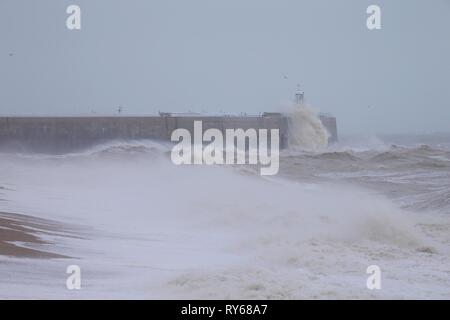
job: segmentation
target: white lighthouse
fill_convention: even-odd
[[[295,101],[296,105],[303,105],[304,99],[304,92],[300,89],[300,85],[297,85],[297,90],[295,94]]]

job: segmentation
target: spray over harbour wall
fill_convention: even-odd
[[[175,129],[182,128],[186,129],[193,133],[194,127],[194,121],[202,121],[203,129],[215,128],[220,130],[224,133],[226,129],[269,129],[279,129],[280,143],[281,148],[288,148],[289,134],[289,124],[288,117],[280,113],[265,113],[260,116],[241,116],[225,115],[215,116],[192,114],[182,114],[162,113],[158,116],[70,116],[58,117],[24,116],[0,117],[0,148],[37,152],[62,153],[84,148],[112,140],[129,140],[150,139],[164,141],[170,141],[171,134]],[[320,118],[330,135],[329,142],[337,142],[336,118],[329,116],[321,115]]]

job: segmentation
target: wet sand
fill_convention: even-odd
[[[22,258],[39,258],[43,259],[56,258],[68,258],[65,256],[49,252],[39,248],[41,246],[43,247],[52,243],[43,240],[39,235],[56,235],[60,231],[62,226],[55,222],[20,214],[0,212],[0,255]],[[21,244],[16,244],[18,242]]]

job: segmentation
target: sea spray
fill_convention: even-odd
[[[76,257],[76,261],[24,261],[19,265],[0,262],[0,273],[12,278],[7,288],[0,291],[0,297],[35,298],[37,294],[41,297],[71,298],[71,293],[61,283],[60,272],[70,264],[80,264],[86,275],[86,290],[82,290],[80,298],[225,298],[232,297],[249,299],[276,298],[448,298],[448,256],[445,250],[448,246],[448,217],[436,217],[432,213],[421,216],[400,209],[388,199],[347,183],[322,183],[319,175],[332,170],[339,174],[348,167],[349,156],[301,153],[281,159],[293,181],[276,178],[267,179],[225,167],[205,166],[174,166],[170,161],[167,148],[151,141],[111,142],[65,157],[29,157],[0,154],[1,180],[11,190],[2,190],[1,211],[21,213],[87,227],[83,236],[68,239],[63,249],[51,246],[54,252]],[[375,294],[366,288],[366,267],[373,264],[378,264],[386,275],[383,289]],[[358,152],[351,165],[362,163],[361,169],[373,164]],[[416,153],[429,155],[421,148],[412,152],[411,161],[423,161]],[[305,168],[315,177],[307,182],[298,172]],[[418,190],[417,178],[411,178],[411,188],[405,196]],[[366,177],[368,171],[362,170],[356,177],[373,180],[374,176]],[[385,160],[383,169],[374,173],[383,173],[392,160]],[[384,179],[378,190],[385,190],[387,185]],[[394,174],[402,173],[394,165]],[[365,155],[371,160],[374,154]]]
[[[322,123],[316,110],[311,107],[304,104],[297,104],[289,108],[287,112],[289,119],[289,146],[292,148],[297,148],[309,151],[319,151],[327,146],[328,139],[330,135]]]

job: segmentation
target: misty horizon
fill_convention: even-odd
[[[5,0],[0,3],[0,33],[2,40],[0,48],[0,85],[3,89],[0,98],[0,115],[56,115],[117,114],[117,107],[123,107],[123,115],[157,114],[159,112],[194,112],[240,114],[257,114],[268,111],[277,111],[290,104],[298,85],[305,91],[307,102],[319,111],[333,114],[337,119],[339,132],[343,134],[385,134],[450,132],[450,88],[449,73],[450,42],[446,41],[449,31],[450,6],[448,1],[440,0],[429,4],[423,1],[376,1],[382,10],[382,30],[369,31],[366,27],[366,8],[372,2],[360,1],[356,4],[351,1],[250,1],[243,3],[236,1],[214,2],[198,0],[189,2],[135,1],[45,1],[35,2]],[[82,30],[71,31],[66,28],[66,7],[71,4],[80,5],[82,12]]]

